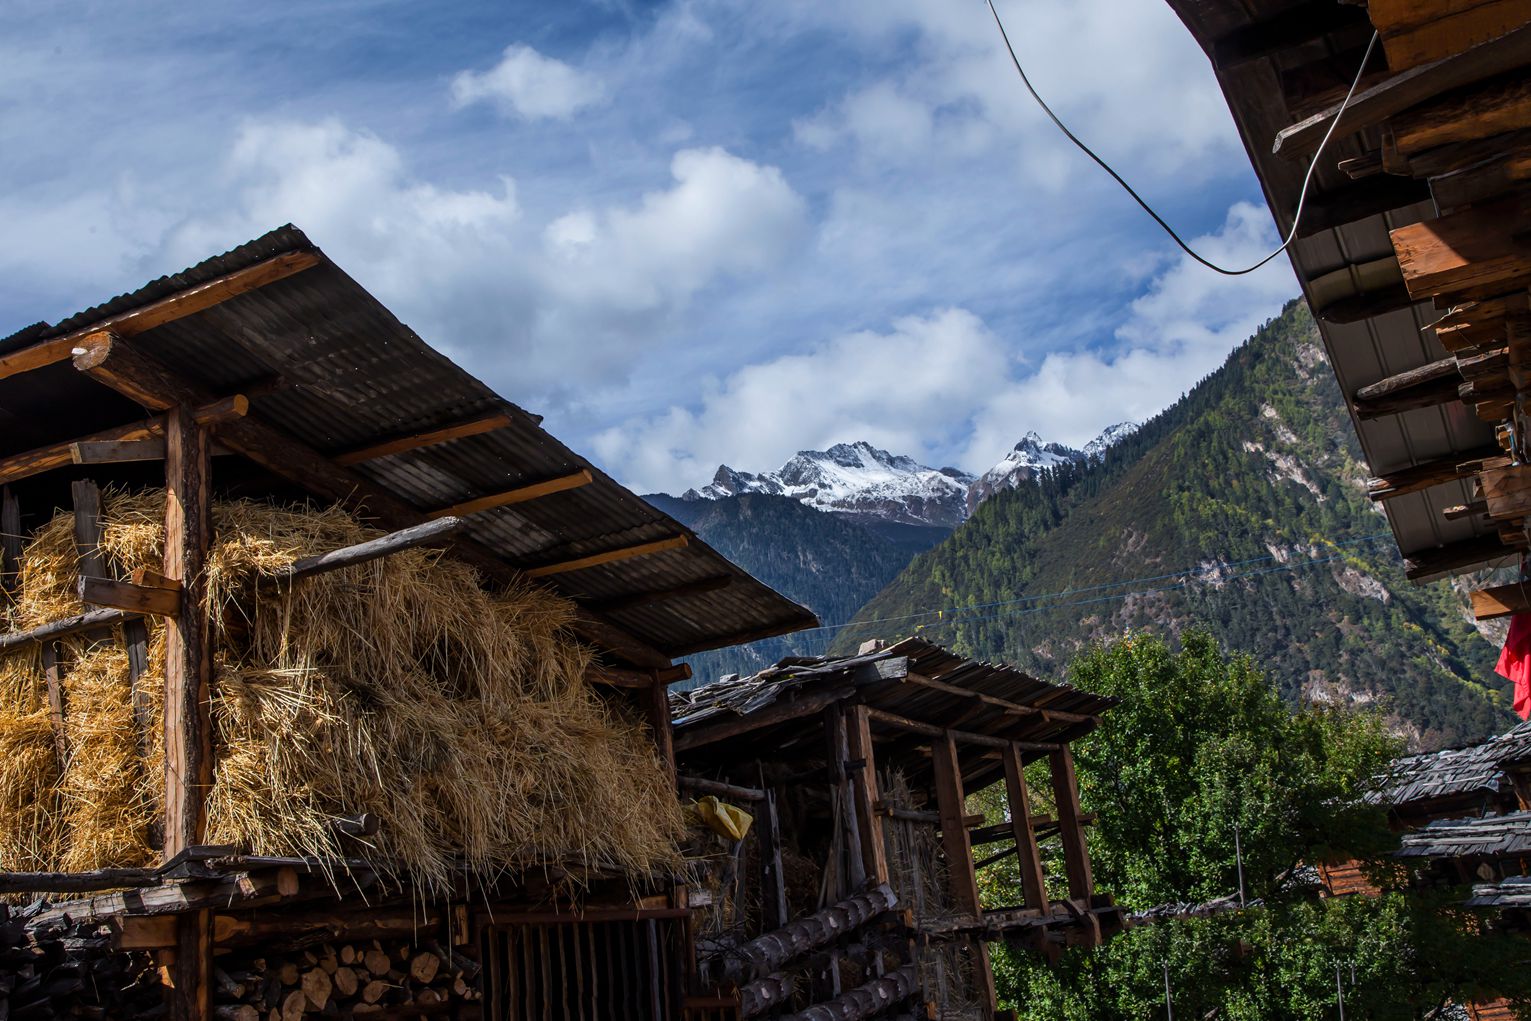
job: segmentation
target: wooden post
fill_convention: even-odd
[[[74,535],[78,564],[78,575],[84,578],[103,579],[108,577],[103,556],[100,548],[101,534],[101,496],[99,488],[93,481],[79,480],[71,484],[74,519]]]
[[[1020,750],[1013,743],[1003,752],[1007,801],[1012,832],[1016,845],[1025,906],[1047,912],[1048,904],[1041,858],[1030,814],[1029,797]]]
[[[0,594],[13,598],[19,591],[20,573],[23,548],[19,503],[9,486],[0,486]]]
[[[1093,881],[1080,808],[1077,782],[1071,750],[1065,746],[1050,754],[1051,778],[1064,854],[1070,898],[1087,908],[1093,893]]]
[[[676,763],[667,686],[656,671],[651,671],[651,683],[644,689],[649,719],[659,757],[673,785],[676,777]]]
[[[205,800],[212,778],[210,699],[211,648],[205,611],[205,560],[211,542],[210,445],[206,432],[195,422],[192,407],[176,406],[166,415],[166,488],[164,576],[182,583],[183,610],[176,618],[167,619],[164,711],[165,785],[164,855],[166,860],[205,839]],[[178,921],[178,946],[171,972],[170,1017],[175,1021],[212,1017],[212,914],[204,910],[183,914]]]
[[[833,900],[839,900],[862,888],[866,880],[866,873],[862,855],[853,849],[860,843],[860,829],[856,802],[847,767],[850,758],[846,710],[839,702],[829,705],[825,712],[825,721],[831,790],[840,810],[834,825],[838,826],[844,851],[840,861],[843,867],[836,870],[840,878],[833,891]]]
[[[983,914],[976,879],[976,873],[965,817],[965,797],[955,739],[950,731],[932,742],[932,762],[941,826],[941,834],[953,902],[957,909],[980,920]],[[973,948],[975,980],[987,1009],[992,1010],[996,1003],[996,991],[987,946],[982,939],[975,938],[970,941]]]
[[[875,754],[866,707],[862,704],[851,707],[848,723],[849,757],[855,765],[850,769],[859,829],[858,835],[867,883],[879,886],[889,882],[889,872],[883,835],[882,818],[875,810],[878,794]]]
[[[782,867],[779,819],[774,788],[766,786],[764,799],[759,808],[759,816],[756,821],[762,872],[761,878],[762,926],[765,931],[770,932],[785,926],[789,920]]]
[[[58,643],[51,641],[43,642],[40,655],[45,681],[50,720],[60,773],[68,766],[68,743],[65,729],[64,702],[62,684],[62,666]]]

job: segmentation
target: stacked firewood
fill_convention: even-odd
[[[134,1019],[164,1012],[162,991],[148,955],[119,952],[113,949],[109,932],[100,926],[76,923],[63,916],[38,923],[32,922],[44,907],[39,903],[15,910],[0,904],[0,1017],[16,1021],[43,1021],[54,1018]]]
[[[480,996],[478,963],[457,949],[430,940],[418,945],[400,941],[372,940],[321,944],[289,953],[260,952],[258,956],[220,956],[214,976],[218,1001],[217,1014],[222,1021],[295,1021],[310,1014],[331,1018],[368,1018],[376,1021],[451,1013],[457,1016],[473,1016]]]

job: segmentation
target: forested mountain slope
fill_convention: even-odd
[[[974,656],[1003,659],[1057,677],[1077,651],[1096,640],[1140,629],[1174,635],[1190,623],[1206,624],[1227,648],[1249,653],[1289,699],[1385,700],[1398,728],[1423,747],[1454,743],[1501,730],[1509,722],[1502,680],[1491,672],[1497,650],[1472,624],[1463,595],[1446,582],[1419,587],[1406,581],[1383,517],[1365,496],[1366,467],[1307,307],[1295,301],[1187,396],[1095,461],[1060,466],[1037,485],[997,494],[939,546],[919,556],[857,616],[868,623],[840,631],[834,648],[845,652],[870,636],[893,638],[914,631]]]

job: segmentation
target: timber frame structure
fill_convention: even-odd
[[[203,590],[214,496],[339,504],[386,536],[293,564],[288,581],[429,544],[473,566],[488,585],[532,579],[576,603],[575,635],[597,654],[586,681],[648,719],[661,762],[673,768],[666,686],[691,674],[672,657],[811,626],[814,615],[761,584],[541,429],[539,418],[505,401],[429,347],[290,226],[53,326],[38,323],[0,342],[0,586],[15,590],[24,534],[62,508],[74,508],[83,616],[0,636],[0,649],[41,644],[51,703],[61,713],[51,641],[66,633],[108,634],[125,643],[135,678],[145,669],[146,618],[166,622],[164,719],[139,722],[164,729],[165,767],[162,865],[74,874],[0,872],[0,894],[82,898],[0,914],[0,969],[23,975],[19,985],[0,981],[0,1003],[26,992],[25,1017],[54,1017],[50,1000],[123,974],[119,954],[154,954],[172,1018],[290,1019],[328,1009],[334,983],[349,984],[357,1016],[522,1017],[523,999],[568,994],[576,978],[611,1001],[588,1018],[677,1016],[691,987],[684,893],[669,876],[574,875],[557,865],[489,882],[469,876],[440,903],[424,903],[407,889],[384,891],[366,861],[254,857],[239,848],[207,846],[205,801],[213,770],[209,697],[212,653]],[[102,484],[166,489],[163,569],[111,578],[97,550]],[[230,974],[225,953],[259,949],[262,973]],[[577,905],[560,898],[560,881],[572,877],[587,892]],[[522,967],[543,975],[534,989],[515,986]],[[365,838],[371,819],[335,821]],[[72,949],[63,964],[50,957],[62,936]],[[389,1008],[392,991],[408,987],[409,1002]]]
[[[682,791],[740,804],[756,816],[748,855],[736,848],[722,883],[716,875],[695,880],[688,898],[694,909],[709,903],[722,924],[698,924],[700,971],[737,986],[740,1019],[773,1016],[791,1004],[793,1019],[900,1016],[995,1019],[993,976],[987,942],[1001,940],[1023,949],[1055,956],[1065,945],[1098,945],[1126,923],[1109,896],[1096,894],[1086,842],[1070,743],[1090,732],[1116,700],[1040,681],[1007,667],[967,660],[917,638],[886,646],[872,641],[860,655],[789,660],[749,678],[727,678],[671,697]],[[1024,900],[1018,905],[986,906],[979,899],[978,871],[1005,860],[1017,860]],[[982,815],[969,815],[965,797],[995,783],[1004,784],[1008,818],[989,825]],[[1036,812],[1026,768],[1036,762],[1048,779],[1041,797],[1053,806],[1049,817]],[[1048,877],[1040,842],[1058,838],[1064,875]],[[975,863],[973,848],[999,846]],[[741,854],[754,868],[735,867]]]
[[[1374,32],[1381,40],[1314,174],[1314,186],[1289,254],[1319,328],[1373,474],[1369,493],[1386,514],[1411,579],[1420,582],[1487,567],[1515,565],[1528,549],[1531,492],[1524,396],[1531,387],[1531,257],[1525,243],[1531,212],[1531,7],[1519,0],[1168,0],[1209,56],[1282,234],[1290,230],[1307,162],[1330,126]],[[1473,609],[1480,620],[1531,610],[1531,601],[1517,584],[1474,592]]]

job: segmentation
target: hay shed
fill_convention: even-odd
[[[1067,945],[1096,945],[1124,927],[1123,912],[1093,885],[1070,743],[1090,733],[1116,700],[1029,676],[1008,666],[972,661],[922,639],[911,638],[889,645],[872,641],[856,657],[792,658],[750,677],[731,677],[671,696],[680,787],[694,795],[741,806],[754,818],[745,840],[717,842],[710,860],[697,855],[690,875],[701,972],[736,985],[738,1017],[867,1017],[880,1013],[993,1021],[997,1005],[987,946],[996,940],[1051,957]],[[977,873],[1003,861],[1017,868],[1024,899],[1020,904],[983,904]],[[999,821],[969,813],[966,796],[1002,783],[1006,811]],[[1055,839],[1062,848],[1062,874],[1047,874],[1042,846]],[[1040,799],[1028,789],[1028,766],[1033,777]]]
[[[0,341],[0,890],[0,967],[20,980],[0,987],[0,1007],[14,1015],[266,1019],[323,1016],[542,1018],[549,1002],[568,1018],[680,1018],[694,992],[669,715],[666,686],[690,675],[677,656],[812,626],[812,614],[761,584],[542,429],[538,417],[510,403],[428,346],[290,225],[53,325],[39,323]]]

